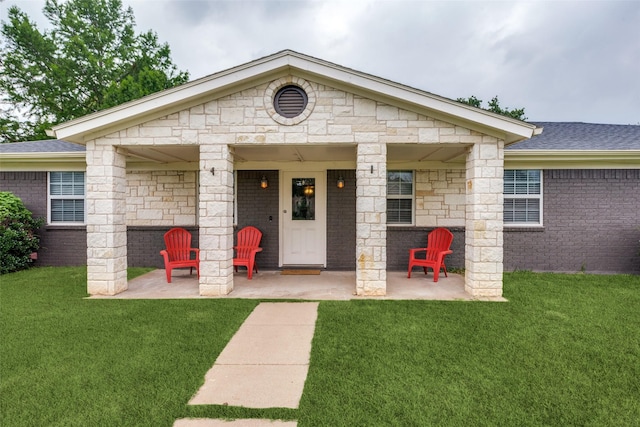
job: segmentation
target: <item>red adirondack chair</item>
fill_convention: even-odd
[[[438,281],[440,269],[444,269],[445,277],[448,277],[446,267],[444,260],[447,255],[452,253],[450,247],[453,239],[453,235],[447,228],[436,228],[428,234],[428,243],[426,248],[419,248],[409,249],[409,255],[408,278],[410,278],[412,269],[416,266],[423,267],[426,275],[427,273],[427,268],[432,268],[434,272],[434,282]],[[425,252],[424,258],[415,256],[421,252]]]
[[[253,270],[258,273],[257,265],[255,262],[255,254],[263,250],[259,246],[261,240],[262,234],[258,229],[252,226],[247,226],[238,231],[237,236],[237,245],[233,247],[236,252],[236,256],[233,260],[233,265],[236,272],[238,271],[238,266],[246,266],[248,274],[248,280],[252,279]]]
[[[192,234],[183,228],[171,228],[164,236],[165,245],[167,249],[159,252],[164,258],[165,269],[166,269],[167,282],[171,284],[171,273],[173,268],[190,268],[190,275],[196,267],[198,278],[200,277],[199,270],[199,249],[191,247]],[[195,252],[195,259],[190,255]]]

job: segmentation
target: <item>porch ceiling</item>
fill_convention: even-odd
[[[244,162],[248,161],[289,162],[344,161],[356,161],[356,147],[353,145],[265,145],[263,146],[235,146],[235,157],[237,161]]]
[[[389,162],[423,162],[427,161],[434,162],[464,162],[468,146],[459,144],[393,144],[387,146],[387,158]]]
[[[329,145],[307,145],[263,145],[255,146],[243,145],[234,147],[236,162],[325,162],[356,161],[356,146],[335,144]],[[388,144],[387,149],[387,157],[389,162],[459,162],[464,161],[467,146],[458,144]],[[134,146],[124,147],[124,152],[131,161],[144,161],[161,164],[179,162],[199,162],[199,146],[168,145],[166,146]]]

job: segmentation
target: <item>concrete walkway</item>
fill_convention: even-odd
[[[308,371],[311,346],[317,315],[318,302],[305,302],[303,303],[260,303],[242,325],[219,356],[213,366],[206,374],[204,383],[189,403],[193,405],[221,405],[240,406],[250,408],[298,408]],[[288,427],[297,425],[297,422],[265,420],[238,420],[231,422],[207,419],[180,419],[175,422],[174,427],[204,427],[227,426],[240,427],[277,426]]]

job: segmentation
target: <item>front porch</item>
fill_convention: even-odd
[[[330,300],[382,299],[391,300],[440,300],[449,301],[462,300],[507,301],[502,297],[475,297],[465,292],[464,275],[449,273],[449,277],[441,275],[438,282],[434,284],[432,274],[424,275],[421,271],[415,270],[411,279],[407,279],[406,272],[395,271],[387,273],[387,291],[385,296],[356,296],[355,291],[356,272],[352,271],[322,271],[320,275],[281,275],[280,270],[262,271],[254,275],[252,280],[247,279],[246,270],[234,274],[234,289],[227,295],[208,297],[200,295],[198,281],[195,274],[190,276],[188,270],[175,270],[170,285],[167,281],[164,269],[158,269],[129,281],[127,290],[113,296],[93,295],[91,299],[171,299],[194,298],[238,298],[261,299]]]

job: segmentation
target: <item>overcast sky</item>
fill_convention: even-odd
[[[576,121],[597,123],[640,124],[640,1],[501,1],[349,0],[339,1],[305,0],[272,1],[122,0],[133,8],[139,33],[150,29],[157,33],[160,41],[169,43],[174,61],[181,70],[187,70],[194,79],[287,49],[295,51],[453,99],[474,95],[486,102],[497,94],[503,107],[524,107],[529,121]],[[42,30],[47,23],[41,12],[45,0],[0,0],[0,19],[6,20],[9,5],[16,5],[28,14]]]

